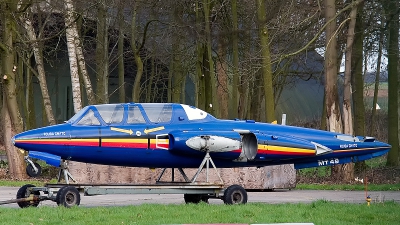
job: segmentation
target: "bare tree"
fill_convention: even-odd
[[[400,105],[398,101],[400,100],[399,93],[399,86],[398,84],[400,77],[398,74],[399,58],[399,0],[387,0],[382,2],[386,13],[387,19],[389,36],[388,41],[388,90],[389,94],[388,107],[388,125],[389,143],[392,147],[388,154],[387,161],[387,165],[393,166],[397,166],[400,164],[399,153],[399,138],[400,133],[398,129],[399,127],[398,123],[400,116],[398,107]]]
[[[123,30],[124,24],[123,7],[122,0],[118,6],[118,30],[119,28],[118,35],[118,67],[119,87],[119,101],[121,102],[125,102],[126,95],[125,92],[125,77],[124,56],[124,28]]]
[[[229,104],[231,108],[231,117],[235,118],[239,118],[239,98],[243,97],[239,95],[239,83],[240,79],[239,72],[239,57],[238,34],[238,19],[237,4],[237,0],[231,0],[232,28],[232,71],[233,75],[232,82],[232,89],[230,97],[230,102]]]
[[[381,19],[381,26],[379,30],[378,50],[377,61],[377,66],[375,78],[374,92],[372,108],[371,119],[371,134],[369,135],[373,136],[377,135],[376,126],[376,121],[375,121],[377,106],[378,94],[380,79],[381,68],[382,62],[383,42],[384,36],[384,31],[383,27],[384,21],[385,20]]]
[[[265,23],[267,22],[265,7],[265,1],[261,0],[256,0],[257,4],[258,25],[260,42],[261,47],[262,63],[261,68],[263,76],[262,77],[263,79],[265,103],[266,122],[273,122],[275,119],[275,105],[273,87],[273,79],[271,58],[270,51],[269,31]]]
[[[97,103],[108,103],[109,99],[108,98],[108,90],[109,70],[108,47],[108,38],[107,11],[106,0],[99,0],[97,6],[97,24],[96,47],[96,66],[97,88]]]
[[[342,132],[342,122],[341,115],[339,107],[339,103],[337,81],[338,70],[337,63],[337,50],[335,33],[336,29],[336,22],[330,20],[335,16],[336,12],[336,4],[335,0],[325,0],[325,17],[326,21],[330,21],[326,28],[326,40],[325,63],[325,92],[327,116],[327,122],[328,130],[335,132]]]
[[[16,67],[17,63],[15,61],[15,39],[16,35],[15,32],[17,29],[14,17],[18,12],[26,10],[23,8],[19,9],[18,1],[0,1],[0,11],[2,26],[2,42],[0,43],[1,59],[1,79],[3,95],[2,120],[4,144],[6,148],[9,165],[10,174],[13,178],[22,179],[26,177],[25,170],[24,156],[23,152],[16,149],[11,142],[11,137],[14,135],[23,131],[23,123],[17,101],[16,84]],[[22,2],[28,6],[30,5],[25,2]]]
[[[76,21],[74,19],[74,8],[72,0],[66,0],[65,3],[66,16],[65,19],[66,33],[68,52],[68,56],[70,64],[70,68],[72,88],[72,92],[74,105],[74,109],[75,113],[82,109],[81,92],[80,86],[79,71],[77,59],[75,40],[78,36],[76,25]]]
[[[23,16],[21,18],[23,24],[31,44],[32,50],[34,54],[37,70],[38,70],[37,77],[39,81],[40,88],[42,95],[44,108],[49,124],[52,125],[56,124],[52,108],[51,100],[49,95],[48,90],[45,72],[43,58],[43,49],[39,43],[40,40],[36,37],[35,31],[31,21],[31,9],[29,9],[27,13]]]
[[[143,62],[141,57],[140,54],[141,46],[137,47],[136,40],[138,37],[137,25],[138,27],[137,21],[139,5],[139,1],[135,1],[133,4],[132,12],[131,27],[131,46],[134,57],[136,63],[137,69],[135,78],[132,91],[132,101],[135,102],[140,102],[141,80],[143,73]]]
[[[352,99],[351,76],[352,76],[351,72],[352,62],[351,64],[352,51],[354,39],[354,31],[356,22],[357,10],[358,5],[354,5],[350,13],[350,21],[348,27],[347,39],[345,57],[346,61],[345,62],[345,75],[344,82],[343,113],[344,133],[351,135],[355,134],[354,133],[353,126],[353,117],[351,103]],[[353,180],[354,176],[354,165],[355,164],[351,163],[340,165],[343,172],[343,180],[348,181]]]

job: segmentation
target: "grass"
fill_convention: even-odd
[[[10,180],[4,179],[6,180],[0,180],[0,188],[1,186],[6,187],[20,187],[26,184],[32,184],[36,186],[42,186],[47,182],[40,180],[32,180],[34,179],[28,180]]]
[[[327,224],[331,225],[336,224],[397,224],[400,219],[400,204],[393,202],[388,202],[380,204],[372,204],[370,207],[365,204],[353,204],[335,203],[321,200],[308,204],[274,204],[252,203],[244,205],[210,205],[203,203],[195,205],[191,204],[170,205],[146,204],[138,206],[112,207],[95,207],[89,208],[79,207],[75,207],[68,209],[61,207],[46,207],[19,209],[11,208],[0,208],[1,224],[83,224],[87,225],[98,224],[152,224],[177,224],[190,223],[194,224],[205,223],[242,223],[246,224],[255,223],[313,223],[317,225]]]
[[[304,190],[341,190],[358,191],[362,191],[366,190],[364,184],[297,184],[295,189]],[[369,191],[400,191],[400,184],[368,184],[367,189]]]

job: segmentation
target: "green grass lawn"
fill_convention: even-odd
[[[361,191],[365,190],[365,185],[363,184],[296,184],[296,189],[303,190],[340,190],[357,191]],[[367,190],[370,191],[400,191],[400,184],[368,184],[367,186]]]
[[[79,207],[74,207],[70,209],[59,207],[45,207],[20,209],[0,207],[0,224],[83,224],[87,225],[110,224],[147,224],[152,225],[156,224],[211,223],[243,223],[247,224],[254,223],[291,223],[295,222],[302,223],[313,223],[317,225],[327,224],[331,225],[336,224],[399,224],[400,218],[400,204],[392,202],[388,202],[369,206],[365,204],[352,204],[334,203],[320,200],[309,204],[274,204],[252,203],[244,205],[210,205],[203,203],[197,205],[191,204],[168,205],[148,204],[137,206],[115,207],[95,207],[91,208]]]

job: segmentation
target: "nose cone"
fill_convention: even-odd
[[[29,151],[34,150],[38,150],[42,145],[46,145],[57,144],[54,140],[63,139],[67,138],[69,134],[69,128],[67,124],[62,124],[40,128],[27,131],[15,135],[12,139],[13,144],[17,147]]]
[[[382,149],[390,150],[392,146],[389,144],[382,142],[376,142],[376,146]]]
[[[27,143],[31,141],[31,140],[38,139],[37,133],[36,135],[35,132],[30,131],[26,131],[18,134],[13,137],[12,138],[12,142],[15,147],[21,148],[26,150],[28,149],[25,149]]]

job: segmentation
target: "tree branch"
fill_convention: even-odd
[[[163,24],[166,24],[164,23],[159,20],[155,19],[156,20],[151,20],[147,22],[144,29],[144,33],[142,39],[141,45],[140,46],[137,50],[138,53],[143,47],[144,47],[146,39],[147,31],[150,24],[150,23],[155,22],[159,22]]]
[[[296,55],[305,50],[318,39],[328,25],[329,24],[333,21],[337,19],[338,16],[349,9],[353,7],[355,7],[364,1],[365,0],[357,0],[359,1],[355,1],[345,7],[341,10],[331,19],[324,24],[324,25],[318,32],[311,40],[310,42],[309,42],[304,46],[298,50],[294,52],[284,55],[283,55],[277,60],[271,63],[276,63],[281,61],[286,58]]]

